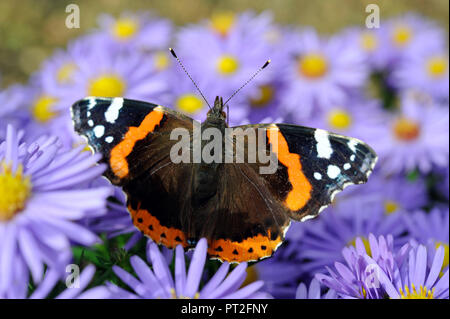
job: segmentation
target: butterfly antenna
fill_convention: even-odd
[[[270,59],[266,61],[264,65],[257,70],[245,83],[228,98],[224,104],[225,105],[241,90],[249,83],[265,68],[270,64],[271,60]]]
[[[196,83],[192,78],[184,66],[181,61],[177,56],[175,52],[172,48],[169,48],[169,50],[174,58],[176,59],[183,70],[192,82],[207,104],[210,109],[211,109],[211,107],[207,100],[200,89]]]

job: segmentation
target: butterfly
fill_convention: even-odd
[[[288,124],[260,124],[239,126],[235,137],[230,144],[247,156],[251,151],[251,145],[258,145],[277,160],[275,168],[271,174],[261,174],[261,168],[268,166],[260,160],[226,163],[188,161],[175,163],[171,157],[171,151],[179,141],[170,136],[174,129],[182,129],[189,134],[189,143],[193,142],[195,127],[216,129],[221,132],[228,128],[223,100],[218,96],[205,121],[201,123],[172,109],[150,103],[121,98],[86,97],[72,105],[72,117],[76,132],[86,137],[93,150],[103,155],[102,161],[108,165],[104,174],[113,184],[122,187],[127,196],[127,206],[134,224],[141,232],[157,243],[172,248],[180,244],[186,249],[193,248],[201,237],[208,238],[208,257],[230,262],[256,261],[271,256],[283,242],[291,221],[303,221],[315,217],[332,202],[334,196],[348,185],[366,182],[377,160],[375,152],[366,144],[358,139],[346,137],[323,130]],[[240,136],[245,143],[236,143]]]

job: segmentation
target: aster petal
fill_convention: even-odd
[[[181,296],[184,292],[186,284],[186,271],[185,258],[184,251],[181,245],[177,245],[176,249],[175,266],[175,282],[176,294],[177,296]]]
[[[426,281],[424,286],[430,289],[431,289],[436,281],[441,271],[441,270],[445,256],[445,252],[444,247],[440,246],[437,250],[433,259],[431,268],[429,272],[428,277]]]
[[[418,246],[415,265],[414,275],[411,279],[413,284],[417,287],[423,286],[425,281],[426,272],[427,264],[427,251],[425,246],[421,245]]]
[[[306,285],[304,283],[300,283],[296,291],[296,299],[308,299],[307,290]]]
[[[44,152],[40,150],[40,156],[35,159],[34,161],[30,162],[28,166],[27,167],[26,173],[34,177],[32,179],[34,186],[34,181],[39,178],[38,172],[42,169],[42,168],[50,166],[49,165],[55,157],[58,151],[58,147],[55,145],[56,146],[49,147],[47,148],[45,152]]]
[[[260,280],[252,283],[224,297],[224,298],[229,299],[244,299],[248,298],[253,294],[257,292],[264,284],[264,282]]]
[[[42,299],[46,298],[51,291],[55,286],[58,281],[61,277],[60,273],[53,269],[51,269],[47,271],[43,280],[33,292],[30,296],[30,299]]]
[[[247,263],[240,263],[226,278],[222,283],[216,290],[210,293],[209,299],[220,298],[225,296],[232,291],[234,287],[238,287],[242,284],[245,279],[246,273]]]
[[[160,296],[165,294],[164,288],[160,285],[158,281],[146,263],[138,256],[133,256],[130,258],[130,262],[133,268],[140,280],[141,284],[135,290],[139,295],[144,296],[148,294],[148,290],[147,287],[152,287],[152,294],[156,296]]]
[[[309,289],[308,299],[321,299],[321,289],[319,281],[314,278],[311,281]]]
[[[197,244],[190,264],[186,280],[186,283],[184,292],[184,296],[192,298],[198,291],[198,289],[206,260],[207,246],[207,242],[205,238],[201,238]]]
[[[74,176],[64,179],[59,179],[51,183],[44,177],[40,177],[38,185],[34,184],[35,188],[36,188],[40,191],[50,191],[55,189],[68,187],[76,185],[92,179],[101,175],[105,171],[106,167],[103,163],[91,168],[79,172]]]
[[[115,265],[111,268],[117,276],[126,284],[135,291],[139,294],[139,292],[143,292],[141,288],[142,284],[133,276],[120,267]]]
[[[19,240],[18,242],[21,252],[31,272],[34,282],[37,283],[41,281],[43,272],[43,265],[38,246],[34,238],[27,229],[23,228],[19,230],[18,236]]]
[[[13,274],[13,264],[11,261],[15,260],[14,256],[16,252],[16,237],[17,231],[16,226],[12,223],[7,223],[4,232],[3,240],[0,252],[0,271],[2,279],[0,282],[0,291],[6,290],[14,277]]]
[[[208,296],[220,285],[225,278],[228,273],[230,266],[229,262],[224,262],[213,276],[203,288],[200,294],[201,298],[209,298]]]
[[[31,222],[29,228],[33,233],[36,237],[37,241],[42,243],[56,251],[61,251],[69,249],[70,245],[69,241],[66,236],[62,233],[50,225],[49,225],[42,220],[30,216]]]
[[[50,225],[61,231],[69,238],[75,242],[79,243],[86,246],[90,246],[96,243],[101,242],[100,238],[90,231],[84,227],[75,223],[60,219],[44,217],[42,216],[40,217]]]
[[[435,285],[434,287],[435,291],[435,299],[436,297],[443,298],[448,298],[449,296],[449,269],[447,269],[444,274]]]
[[[149,245],[150,256],[153,267],[153,270],[159,283],[164,289],[167,298],[169,298],[171,289],[174,289],[174,285],[172,277],[169,269],[164,257],[161,253],[156,244],[152,242]]]
[[[371,233],[370,233],[368,238],[371,250],[371,254],[374,260],[378,260],[380,256],[380,250],[378,245],[378,241],[377,241],[375,236]]]

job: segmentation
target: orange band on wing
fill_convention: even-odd
[[[110,159],[110,165],[111,169],[116,176],[120,178],[123,178],[128,175],[129,171],[128,163],[126,157],[131,153],[136,142],[145,138],[149,133],[154,131],[155,127],[160,124],[164,114],[161,107],[157,107],[147,115],[138,127],[130,127],[128,131],[125,135],[122,141],[111,150]]]
[[[285,206],[293,211],[297,211],[306,205],[311,196],[312,186],[302,171],[302,167],[299,154],[289,152],[289,148],[286,140],[278,128],[274,127],[267,130],[267,134],[269,142],[273,146],[273,150],[277,155],[278,159],[283,165],[287,167],[289,180],[292,186],[292,190],[288,194],[284,202]]]
[[[184,247],[188,246],[184,232],[175,228],[170,227],[162,226],[158,219],[152,215],[148,210],[138,208],[137,210],[133,210],[129,205],[128,209],[132,217],[134,225],[147,236],[151,238],[155,242],[158,244],[162,244],[169,248],[174,248],[179,244]]]
[[[234,242],[228,239],[221,239],[210,241],[208,244],[208,254],[213,258],[217,258],[223,261],[234,262],[255,261],[272,255],[282,241],[280,235],[274,240],[270,240],[270,230],[267,236],[260,234],[256,236],[246,239],[241,242]]]

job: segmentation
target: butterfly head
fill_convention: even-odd
[[[223,98],[218,96],[217,96],[215,100],[214,107],[209,110],[207,114],[208,118],[208,119],[218,121],[225,121],[226,117],[226,113],[223,111],[224,107]]]

